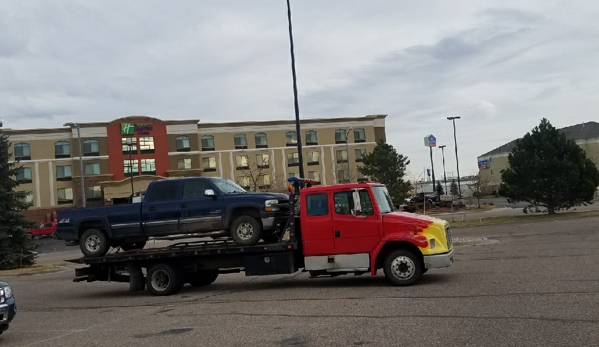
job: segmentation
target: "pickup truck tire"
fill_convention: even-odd
[[[214,282],[217,278],[219,274],[218,271],[214,270],[209,270],[207,271],[201,271],[196,273],[192,275],[191,279],[187,282],[192,286],[195,287],[199,287],[208,285]]]
[[[411,251],[404,249],[399,249],[389,253],[386,257],[384,263],[384,272],[386,277],[393,285],[402,286],[408,286],[416,283],[422,274],[422,264],[419,257],[418,257]]]
[[[257,244],[261,237],[262,231],[262,227],[259,221],[257,221],[254,217],[247,215],[241,215],[234,220],[231,225],[230,230],[230,234],[235,243],[242,246],[249,246]]]
[[[139,249],[143,249],[145,246],[147,242],[145,241],[141,241],[139,242],[131,243],[127,243],[120,246],[122,250],[126,251]]]
[[[166,296],[174,294],[180,291],[184,284],[184,277],[182,272],[178,267],[168,264],[156,264],[148,269],[146,279],[146,285],[149,292],[155,296]]]
[[[105,234],[102,230],[96,229],[87,229],[82,235],[80,239],[80,248],[85,257],[100,257],[105,255],[110,249],[110,245],[107,238]]]

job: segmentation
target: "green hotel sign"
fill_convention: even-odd
[[[139,135],[145,135],[149,134],[150,131],[153,130],[153,124],[151,123],[121,123],[121,135],[133,135],[137,133]]]
[[[134,123],[121,123],[121,135],[134,135],[134,132],[135,128]]]

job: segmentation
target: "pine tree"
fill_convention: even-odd
[[[546,207],[549,214],[554,214],[557,210],[566,209],[587,203],[591,203],[599,183],[599,172],[596,166],[586,155],[583,149],[577,145],[575,141],[566,139],[565,134],[559,132],[547,119],[543,118],[540,124],[522,138],[516,141],[516,146],[508,157],[510,168],[502,171],[502,183],[499,189],[500,195],[505,196],[509,202],[528,202],[532,206]]]
[[[33,226],[32,222],[27,221],[21,213],[21,211],[28,209],[30,205],[24,201],[28,192],[17,192],[13,190],[19,185],[16,180],[16,176],[22,168],[16,163],[9,163],[10,157],[9,151],[10,145],[9,138],[4,132],[0,130],[0,269],[13,269],[21,266],[32,265],[35,261],[35,254],[32,252],[36,249],[36,244],[32,237],[24,232]]]
[[[450,194],[453,196],[457,196],[459,195],[459,191],[458,186],[456,183],[455,179],[453,179],[451,184],[450,187]]]
[[[441,196],[445,194],[444,189],[443,191],[443,187],[440,182],[441,181],[437,181],[436,191],[439,196]]]
[[[379,140],[372,152],[363,156],[363,165],[357,169],[364,175],[369,177],[374,181],[379,182],[386,185],[392,200],[397,203],[405,201],[409,194],[410,184],[408,181],[404,181],[406,167],[410,162],[406,156],[399,154],[393,146],[384,142],[383,140]]]

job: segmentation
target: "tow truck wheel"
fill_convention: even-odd
[[[104,255],[109,251],[110,247],[109,243],[103,231],[98,229],[87,229],[82,235],[80,239],[80,248],[85,257],[100,257]]]
[[[178,267],[167,264],[157,264],[148,269],[146,280],[146,285],[148,290],[152,295],[159,296],[166,296],[174,294],[180,291],[184,284],[183,274]]]
[[[192,277],[188,282],[191,286],[195,287],[199,287],[208,285],[214,282],[217,278],[219,274],[218,271],[214,270],[209,270],[207,271],[201,271],[196,273],[192,275]]]
[[[236,218],[231,225],[230,232],[232,238],[236,244],[244,246],[248,246],[255,245],[261,238],[262,229],[261,225],[254,217],[247,215],[243,215]]]
[[[420,259],[411,251],[403,249],[400,249],[390,252],[385,259],[384,266],[384,272],[386,277],[393,285],[402,286],[408,286],[414,284],[419,279],[422,274],[422,265]]]

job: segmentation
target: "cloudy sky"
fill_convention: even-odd
[[[422,138],[432,132],[441,144],[447,144],[446,159],[447,171],[456,171],[452,127],[446,116],[462,116],[456,124],[461,174],[476,173],[476,157],[528,132],[546,116],[557,128],[599,119],[599,2],[539,0],[462,1],[292,0],[292,7],[301,118],[322,118],[387,114],[387,141],[412,161],[408,169],[416,175],[431,163]],[[199,119],[204,122],[294,119],[286,9],[285,0],[221,0],[119,1],[0,0],[0,117],[8,128],[60,127],[66,121],[107,121],[123,116],[143,114],[164,119]],[[434,151],[437,176],[441,167],[441,155],[438,149]]]

